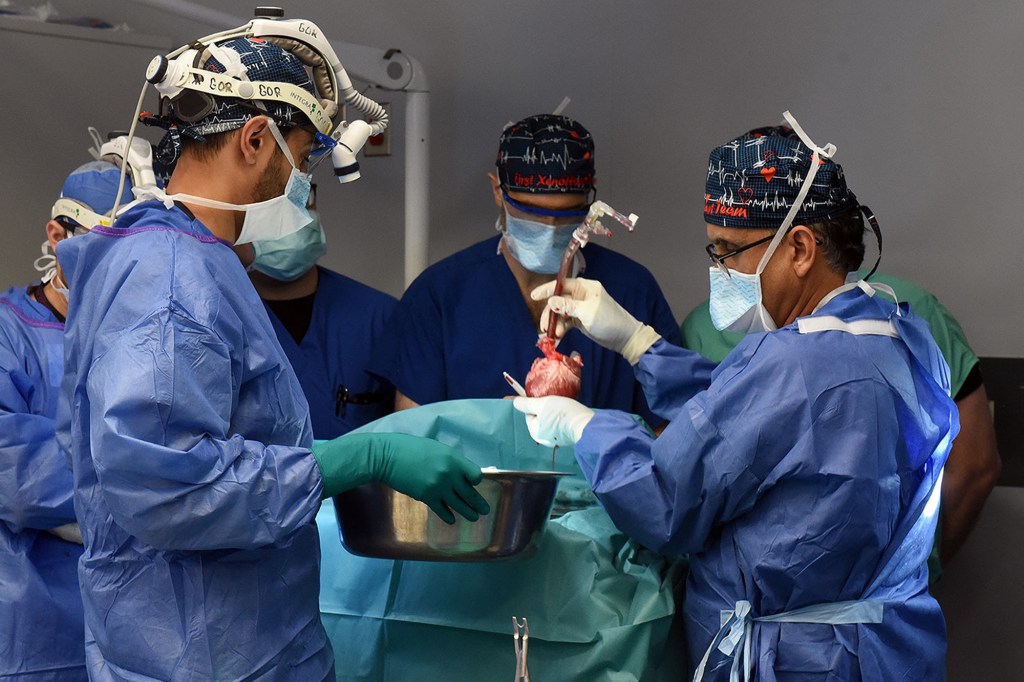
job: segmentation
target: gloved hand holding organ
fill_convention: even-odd
[[[552,395],[575,399],[580,393],[583,362],[577,352],[567,356],[558,352],[555,348],[558,339],[564,335],[567,326],[550,313],[550,304],[542,313],[541,328],[547,332],[536,344],[545,357],[535,360],[527,376],[525,387],[529,397],[540,397]],[[603,202],[594,201],[585,219],[575,230],[563,257],[556,280],[534,290],[531,295],[534,300],[540,300],[545,297],[563,295],[565,285],[573,281],[567,278],[572,269],[577,251],[588,243],[591,232],[608,237],[612,233],[600,220],[609,217],[617,221],[629,231],[634,229],[638,217],[634,213],[627,216],[619,213]],[[543,297],[537,292],[544,292]]]
[[[474,488],[482,479],[480,467],[449,446],[432,439],[398,433],[351,433],[332,440],[315,442],[312,451],[323,477],[323,497],[327,498],[366,483],[381,482],[404,494],[426,503],[441,519],[450,524],[455,522],[453,510],[472,522],[490,511],[488,503]]]

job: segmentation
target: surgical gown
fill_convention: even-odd
[[[372,357],[370,369],[391,381],[395,388],[419,404],[467,398],[499,398],[512,394],[501,373],[506,370],[523,384],[534,360],[542,355],[536,347],[538,332],[512,272],[498,249],[500,235],[469,247],[432,266],[414,281],[402,298],[378,352]],[[655,279],[642,265],[592,242],[584,249],[585,269],[580,275],[601,281],[610,294],[629,312],[673,343],[680,343],[679,328]],[[630,411],[650,421],[654,419],[628,362],[616,353],[603,348],[575,329],[569,331],[557,348],[565,355],[578,350],[584,362],[579,400],[589,406]]]
[[[79,573],[85,613],[87,663],[92,680],[324,680],[333,676],[333,654],[318,614],[319,546],[315,520],[323,484],[311,451],[312,437],[307,404],[259,298],[233,250],[182,209],[148,201],[129,210],[113,228],[100,228],[58,245],[58,256],[70,285],[63,398],[58,415],[58,437],[73,461],[76,507],[85,545]]]
[[[5,680],[74,681],[86,680],[82,606],[78,588],[77,565],[82,547],[49,534],[46,530],[74,522],[71,470],[55,439],[55,417],[63,368],[63,326],[48,309],[30,298],[24,288],[12,288],[0,296],[0,678]]]
[[[963,329],[947,308],[928,291],[906,280],[882,273],[873,273],[869,283],[881,283],[891,287],[901,303],[908,303],[913,313],[928,323],[931,334],[949,367],[951,394],[957,402],[973,392],[982,384],[979,366],[979,359],[969,344]],[[719,363],[743,338],[742,334],[714,329],[707,300],[690,312],[681,326],[684,347],[694,350]],[[932,550],[928,559],[930,583],[934,584],[942,574],[940,551],[942,518],[940,514]],[[881,289],[879,295],[889,296]]]
[[[691,553],[685,607],[691,662],[699,663],[727,617],[744,601],[750,604],[750,659],[757,680],[942,680],[946,630],[938,604],[928,593],[926,561],[934,529],[941,468],[959,426],[955,406],[949,396],[948,370],[924,323],[904,308],[899,316],[894,305],[855,287],[836,296],[813,315],[772,333],[750,335],[718,366],[706,391],[693,381],[694,398],[684,403],[681,390],[666,404],[677,416],[656,441],[621,412],[600,411],[585,429],[575,451],[581,467],[616,524],[631,537],[663,553]],[[865,600],[882,603],[882,622],[835,624],[756,620],[808,606]],[[674,369],[696,354],[659,342],[640,360],[637,370],[649,394],[659,394],[659,376],[676,389],[685,381]],[[728,680],[733,660],[715,646],[708,655],[705,680]],[[839,330],[861,320],[896,332],[892,335]],[[826,323],[826,330],[806,331],[816,322]]]
[[[302,341],[297,343],[268,305],[267,311],[279,341],[298,378],[308,402],[314,437],[323,440],[333,439],[391,412],[394,404],[394,389],[388,383],[364,371],[370,356],[383,333],[385,325],[396,304],[395,298],[320,266],[318,286],[314,296],[312,317]]]

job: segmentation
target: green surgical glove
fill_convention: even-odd
[[[344,435],[333,440],[315,442],[311,450],[323,477],[323,498],[330,497],[357,486],[372,482],[381,482],[428,505],[441,519],[450,524],[455,522],[453,510],[472,522],[490,511],[488,504],[473,486],[483,480],[480,468],[452,447],[431,439],[396,433],[360,433]]]

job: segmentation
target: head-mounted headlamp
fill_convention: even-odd
[[[74,229],[82,228],[88,230],[96,226],[110,226],[112,221],[110,217],[96,213],[92,209],[78,201],[70,198],[62,197],[55,202],[51,211],[51,219],[63,223],[70,223]]]
[[[175,101],[175,115],[186,122],[199,120],[213,111],[215,97],[235,98],[257,104],[262,101],[277,101],[299,109],[319,132],[330,135],[342,104],[347,103],[371,118],[372,134],[379,134],[387,127],[388,117],[384,108],[356,91],[333,48],[315,23],[302,19],[285,20],[281,11],[275,8],[257,8],[257,18],[240,27],[207,36],[163,56],[154,57],[147,70],[146,78],[164,96]],[[236,52],[218,46],[233,38],[256,38],[275,44],[293,55],[311,70],[314,85],[319,97],[291,83],[274,81],[249,81]],[[225,66],[225,73],[215,73],[201,68],[211,56]],[[185,89],[200,96],[176,101]]]
[[[94,159],[106,161],[120,168],[122,164],[126,164],[128,174],[131,178],[134,187],[141,187],[158,184],[153,168],[153,149],[149,142],[140,138],[132,139],[130,145],[128,133],[120,131],[108,133],[107,142],[103,142],[97,129],[90,126],[88,131],[95,145],[88,150]]]

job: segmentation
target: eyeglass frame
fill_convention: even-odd
[[[708,243],[705,248],[706,252],[711,260],[713,265],[724,271],[727,276],[731,277],[728,266],[724,263],[724,259],[733,257],[756,246],[770,241],[776,237],[777,231],[761,239],[755,241],[723,254],[719,255],[715,252],[715,245],[712,243]],[[819,246],[824,242],[815,236],[815,244]],[[787,234],[794,226],[792,225],[786,229]]]

